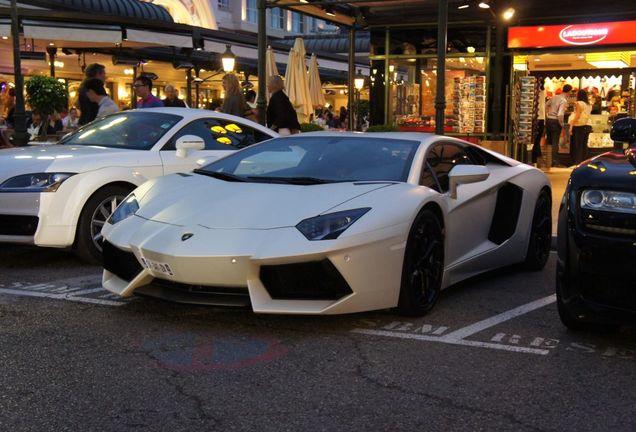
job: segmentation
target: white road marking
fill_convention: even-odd
[[[556,301],[556,295],[554,294],[526,304],[502,313],[457,330],[442,337],[448,341],[460,340],[511,319],[525,314],[553,303]]]
[[[491,342],[503,340],[504,334],[498,334],[493,337],[490,342],[466,340],[466,338],[477,333],[555,302],[556,296],[550,295],[470,325],[459,329],[443,336],[433,336],[414,333],[408,333],[391,330],[380,330],[357,328],[350,331],[354,333],[407,339],[456,345],[476,347],[531,354],[546,355],[551,351],[547,349],[533,348]],[[394,322],[383,328],[399,328],[400,322]],[[405,329],[404,325],[400,326]]]
[[[127,304],[129,301],[113,301],[81,297],[75,297],[74,295],[64,294],[47,293],[43,292],[9,289],[0,288],[0,293],[11,294],[11,295],[32,297],[47,298],[61,300],[65,300],[84,303],[112,306],[121,306]]]

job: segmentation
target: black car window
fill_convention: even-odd
[[[205,142],[205,150],[233,150],[243,148],[267,139],[271,137],[257,130],[238,122],[230,121],[222,119],[207,118],[196,120],[190,123],[177,132],[162,150],[175,150],[175,144],[177,139],[186,135],[194,135],[202,138]]]
[[[422,170],[422,174],[420,178],[420,184],[429,187],[441,193],[447,192],[449,188],[449,173],[455,165],[478,164],[467,153],[464,147],[454,143],[439,143],[432,146],[427,155],[425,164]]]

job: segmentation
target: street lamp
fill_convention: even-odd
[[[222,56],[222,63],[224,72],[228,73],[233,71],[235,66],[236,56],[232,53],[230,44],[226,45],[226,50]]]

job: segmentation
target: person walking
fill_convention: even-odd
[[[223,113],[231,114],[236,116],[243,117],[250,114],[251,110],[249,106],[248,106],[242,93],[238,79],[235,74],[227,74],[222,78],[222,83],[225,94],[224,100],[221,109]]]
[[[541,83],[539,88],[538,97],[538,108],[536,128],[536,134],[533,145],[532,150],[532,163],[536,166],[538,160],[542,155],[541,145],[541,141],[545,134],[545,109],[546,103],[545,92],[545,88],[543,83]]]
[[[118,112],[119,108],[111,98],[107,94],[102,82],[98,79],[88,79],[85,84],[87,98],[98,105],[97,117],[101,117],[110,114]]]
[[[133,88],[136,95],[139,99],[137,102],[137,108],[149,108],[162,107],[164,106],[163,102],[152,94],[152,80],[145,75],[141,75],[134,79]]]
[[[169,84],[164,87],[164,91],[166,98],[162,100],[163,106],[168,107],[181,107],[185,108],[186,106],[185,102],[178,98],[176,89],[173,85]]]
[[[78,100],[76,105],[80,111],[80,118],[78,124],[81,126],[91,122],[96,118],[99,107],[94,103],[90,101],[86,95],[86,91],[84,87],[85,82],[90,79],[99,79],[103,84],[106,80],[106,75],[105,66],[97,63],[87,65],[84,72],[86,77],[80,86]]]
[[[267,89],[271,94],[267,110],[267,126],[282,135],[288,135],[300,132],[300,125],[298,121],[297,114],[287,96],[284,92],[284,82],[280,76],[276,75],[270,77],[267,83]]]
[[[583,161],[587,159],[587,146],[589,135],[591,132],[591,117],[592,106],[589,102],[588,94],[585,90],[581,89],[577,91],[577,99],[573,121],[571,122],[573,131],[572,134],[574,138],[572,145],[573,150],[572,153],[574,163],[578,165]]]
[[[558,166],[559,164],[558,154],[559,140],[564,130],[564,117],[568,102],[567,97],[572,90],[572,86],[568,84],[565,84],[562,89],[562,93],[554,96],[546,102],[545,108],[546,119],[545,124],[547,135],[547,152],[552,154],[552,166]]]

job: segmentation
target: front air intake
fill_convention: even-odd
[[[103,263],[105,270],[109,271],[125,281],[130,282],[142,271],[142,267],[133,253],[124,251],[116,247],[107,241],[105,239],[102,246],[103,250]]]
[[[304,263],[268,266],[262,266],[260,270],[260,278],[272,299],[301,300],[336,300],[351,294],[352,290],[340,273],[329,260],[325,259],[321,261]]]

